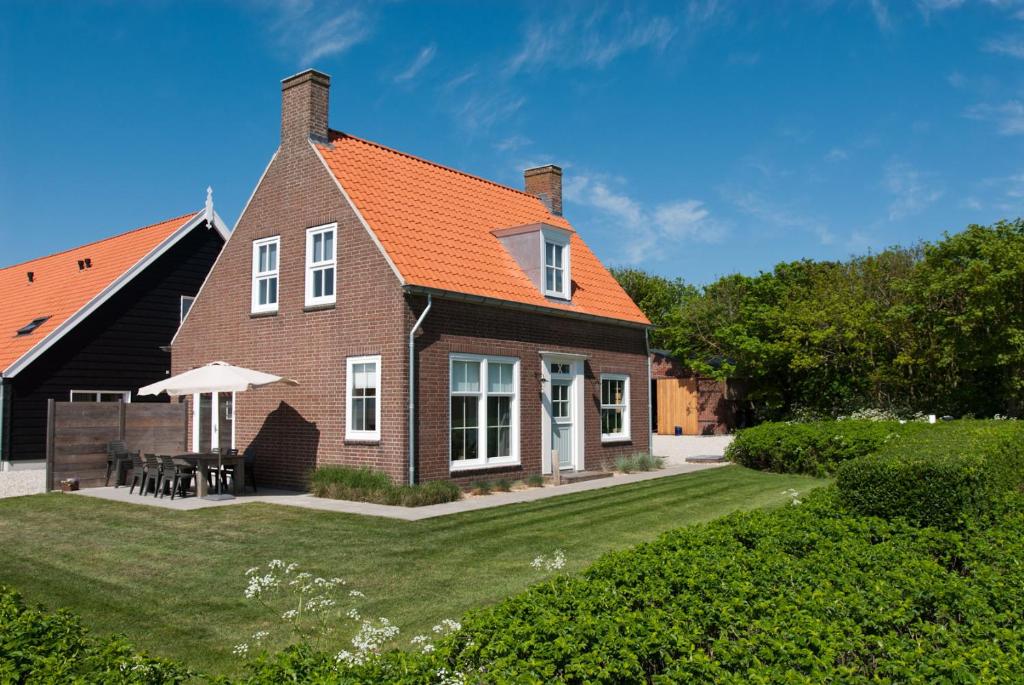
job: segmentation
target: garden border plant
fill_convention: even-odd
[[[350,500],[411,507],[431,505],[459,500],[462,496],[462,490],[453,483],[446,481],[432,481],[411,485],[395,485],[385,473],[364,467],[359,468],[343,466],[322,466],[313,471],[310,477],[310,490],[318,497]]]

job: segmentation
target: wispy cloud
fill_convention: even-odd
[[[364,8],[358,5],[351,5],[339,12],[335,6],[315,0],[288,0],[274,6],[277,17],[270,25],[270,29],[280,44],[290,51],[298,54],[300,62],[304,67],[319,59],[342,53],[369,38],[372,33],[372,21]]]
[[[445,93],[454,91],[473,79],[478,75],[479,71],[478,67],[474,66],[450,78],[441,89]]]
[[[575,8],[555,18],[546,15],[543,20],[534,20],[526,26],[521,46],[506,63],[504,72],[508,75],[550,64],[563,68],[584,66],[603,68],[623,54],[647,48],[657,51],[663,51],[677,31],[675,23],[665,16],[646,16],[627,10],[612,14],[603,6],[585,13]]]
[[[519,111],[526,102],[526,98],[503,89],[492,92],[476,92],[472,93],[456,107],[455,113],[457,121],[471,133],[476,133],[485,131],[501,120],[506,119]]]
[[[509,152],[514,151],[529,145],[533,142],[530,139],[517,133],[516,135],[509,136],[497,142],[494,146],[499,152]]]
[[[837,162],[847,160],[850,154],[844,149],[837,147],[833,147],[825,155],[825,160],[831,162]]]
[[[821,244],[831,244],[835,238],[826,221],[807,214],[753,190],[742,190],[726,187],[721,190],[722,195],[739,210],[765,223],[778,228],[803,231],[814,235]]]
[[[436,44],[431,43],[420,50],[416,57],[406,69],[394,77],[394,81],[397,83],[407,82],[413,79],[435,58],[437,50]]]
[[[886,165],[883,176],[883,186],[893,198],[888,207],[888,216],[890,220],[896,220],[919,213],[943,196],[944,192],[936,181],[933,175],[924,173],[902,161],[892,161]]]
[[[622,241],[624,252],[620,261],[630,264],[636,264],[656,256],[656,247],[661,241],[672,242],[683,240],[710,243],[719,242],[728,230],[728,224],[714,218],[703,202],[695,199],[688,199],[666,202],[649,207],[625,193],[615,189],[608,178],[600,175],[576,174],[567,180],[564,190],[566,201],[589,207],[597,211],[609,226],[625,233],[628,238]]]
[[[979,103],[971,107],[965,112],[965,116],[972,119],[994,123],[999,133],[1006,135],[1018,135],[1024,133],[1024,104],[1016,99],[1000,104]]]
[[[876,22],[880,30],[888,32],[894,28],[888,6],[884,0],[869,0],[870,7]]]
[[[1019,59],[1024,59],[1024,37],[1019,35],[1015,36],[1006,36],[989,39],[983,46],[983,50],[990,53],[1005,55]]]

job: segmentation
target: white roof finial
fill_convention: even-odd
[[[207,195],[205,209],[206,218],[210,225],[212,226],[214,222],[214,217],[213,194],[212,186],[208,186],[207,191]]]

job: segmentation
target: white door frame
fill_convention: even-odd
[[[573,453],[569,468],[573,471],[581,471],[585,463],[584,378],[584,365],[586,357],[583,355],[567,353],[541,352],[542,416],[542,473],[550,475],[552,471],[551,456],[551,432],[552,414],[551,391],[552,384],[550,367],[552,363],[566,363],[570,365],[571,387],[570,393],[573,428],[572,435]]]

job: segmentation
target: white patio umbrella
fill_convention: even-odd
[[[229,364],[221,361],[215,361],[200,367],[195,368],[172,377],[143,387],[138,390],[138,395],[157,395],[163,393],[173,396],[187,395],[198,393],[229,392],[242,392],[252,388],[278,383],[298,385],[296,381],[279,376]]]
[[[189,395],[199,393],[234,392],[243,392],[252,388],[279,383],[290,385],[299,385],[296,381],[279,376],[216,361],[169,378],[143,387],[138,390],[138,395],[155,395],[166,393],[171,396]],[[222,479],[218,478],[218,493],[207,497],[211,499],[231,499],[233,495],[226,495],[221,492]],[[218,452],[218,473],[221,468],[221,456]]]

